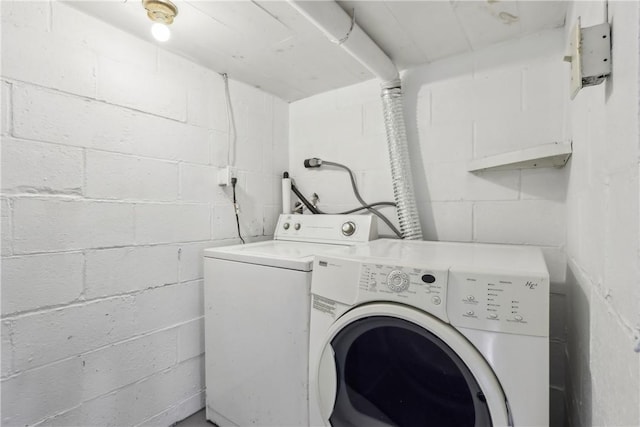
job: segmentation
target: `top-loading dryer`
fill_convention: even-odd
[[[377,238],[376,220],[370,215],[298,215],[282,214],[279,219],[274,235],[274,240],[209,249],[204,251],[206,418],[219,425],[296,426],[308,426],[308,344],[311,277],[314,253],[328,252]]]
[[[549,276],[540,248],[502,245],[388,240],[382,239],[316,257],[313,276],[310,342],[310,425],[341,427],[416,426],[548,426],[549,391],[548,330]]]

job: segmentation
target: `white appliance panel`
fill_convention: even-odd
[[[450,270],[449,277],[447,312],[452,325],[477,329],[526,335],[549,336],[549,278],[536,275],[487,273],[456,268]]]
[[[409,241],[394,239],[379,239],[366,244],[353,246],[342,250],[338,256],[345,259],[353,259],[358,261],[371,263],[380,262],[388,264],[396,263],[407,266],[416,266],[424,268],[463,266],[475,271],[499,271],[503,273],[519,273],[526,272],[531,274],[544,276],[547,272],[546,264],[539,248],[513,245],[424,241]]]
[[[360,215],[356,214],[350,215],[333,215],[329,214],[313,215],[293,215],[281,214],[273,234],[275,240],[327,243],[345,245],[351,245],[366,242],[377,238],[377,219],[370,214]]]
[[[545,426],[549,424],[549,340],[545,337],[538,337],[523,335],[496,333],[488,333],[483,331],[465,328],[456,329],[471,342],[485,358],[501,382],[502,387],[511,407],[514,426]]]
[[[307,405],[307,385],[303,379],[307,377],[307,360],[304,356],[308,351],[308,318],[310,295],[310,275],[304,272],[205,258],[205,281],[210,284],[214,279],[220,286],[205,286],[205,308],[206,354],[216,356],[206,358],[207,418],[222,426],[229,422],[238,425],[280,425],[303,426],[308,424]],[[291,378],[300,378],[300,381],[290,381]]]
[[[331,301],[320,301],[321,298],[352,305],[374,301],[386,301],[412,305],[443,320],[447,320],[446,308],[447,270],[439,268],[427,268],[411,267],[395,263],[389,265],[385,259],[375,263],[365,263],[322,254],[315,257],[314,270],[316,277],[313,282],[314,305],[323,305],[329,310],[331,305]],[[346,286],[345,283],[356,283],[358,286]]]

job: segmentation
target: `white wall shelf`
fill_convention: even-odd
[[[493,171],[537,168],[548,167],[562,167],[566,164],[572,153],[572,145],[570,141],[565,143],[556,143],[544,144],[515,151],[490,156],[473,160],[468,163],[468,172],[475,172],[489,170]]]

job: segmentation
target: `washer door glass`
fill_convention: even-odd
[[[460,358],[445,342],[420,326],[402,319],[385,316],[374,316],[357,320],[344,327],[331,341],[334,352],[337,371],[337,391],[333,411],[329,419],[332,427],[361,426],[456,426],[492,426],[491,416],[483,393],[469,369]]]

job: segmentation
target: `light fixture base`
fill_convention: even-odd
[[[143,7],[147,10],[147,15],[152,21],[162,23],[166,25],[171,24],[178,13],[177,7],[170,0],[142,0]]]

